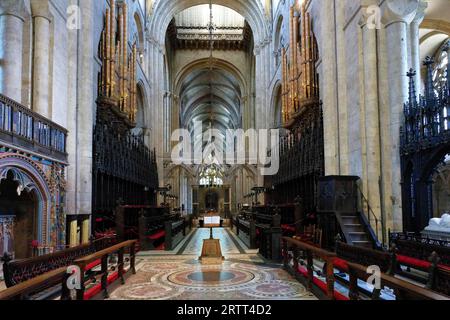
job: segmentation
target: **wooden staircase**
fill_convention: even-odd
[[[360,213],[350,212],[337,212],[336,217],[339,223],[342,232],[345,237],[346,243],[357,246],[374,249],[376,246],[376,241],[371,234],[369,228],[362,217]]]

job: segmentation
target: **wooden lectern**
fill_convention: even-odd
[[[210,239],[204,239],[203,242],[202,253],[199,259],[203,264],[221,264],[225,258],[222,255],[220,241],[219,239],[214,239],[213,234],[213,228],[220,227],[220,216],[214,215],[216,214],[209,212],[204,218],[204,227],[210,227]]]

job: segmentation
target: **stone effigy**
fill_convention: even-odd
[[[441,218],[434,218],[430,219],[429,225],[422,231],[422,235],[429,238],[439,240],[443,240],[450,241],[450,214],[446,213],[444,214],[443,214]]]

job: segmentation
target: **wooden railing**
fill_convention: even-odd
[[[386,287],[393,289],[397,300],[450,300],[450,298],[440,294],[405,281],[383,273],[380,273],[381,278],[380,280],[381,288]],[[358,278],[366,282],[372,274],[367,273],[367,267],[354,263],[348,262],[350,282],[349,298],[352,300],[360,300],[360,292],[357,284]],[[380,290],[374,290],[373,300],[380,300]]]
[[[325,262],[325,274],[326,280],[325,299],[336,299],[336,294],[334,287],[335,280],[334,271],[337,256],[345,265],[345,272],[349,274],[350,279],[349,284],[350,293],[348,298],[352,300],[357,300],[362,298],[361,290],[358,286],[358,278],[366,282],[372,274],[368,272],[368,267],[348,260],[346,255],[339,254],[339,257],[333,252],[327,251],[304,242],[283,236],[283,249],[284,267],[300,281],[305,283],[309,291],[319,294],[320,297],[324,295],[314,285],[317,280],[314,276],[314,257],[318,258]],[[440,294],[435,291],[420,287],[391,275],[381,272],[381,288],[387,287],[394,290],[395,294],[396,300],[413,300],[417,299],[440,300],[450,300],[450,297]],[[384,256],[384,261],[376,262],[376,258],[382,258],[377,251],[373,251],[377,256],[371,256],[367,253],[361,252],[362,257],[358,257],[358,260],[379,265],[383,264],[390,265],[390,259],[389,255]],[[304,276],[299,275],[299,264],[300,256],[299,251],[304,251],[306,258],[306,265],[307,269],[306,282]],[[376,300],[380,299],[380,289],[376,288],[373,292],[371,297],[367,297],[367,292],[365,298]],[[443,277],[436,279],[445,283],[448,277]],[[292,267],[289,261],[293,260]],[[382,269],[391,270],[388,267]],[[337,264],[336,268],[341,269]],[[292,256],[289,255],[292,251]]]
[[[33,151],[50,156],[62,161],[67,161],[66,145],[67,135],[67,130],[15,101],[1,94],[0,95],[0,139],[15,146],[24,148],[28,150]]]
[[[31,295],[42,290],[62,282],[64,280],[67,269],[66,267],[62,267],[55,270],[48,272],[36,277],[9,288],[0,292],[0,300],[29,300]]]
[[[129,260],[130,262],[130,271],[134,274],[136,273],[135,264],[135,251],[137,240],[129,240],[113,246],[79,259],[73,263],[79,267],[81,273],[80,276],[81,281],[80,288],[76,290],[76,300],[85,300],[86,284],[92,280],[86,278],[86,267],[90,264],[100,260],[101,269],[98,274],[101,278],[100,284],[99,284],[105,298],[109,298],[108,287],[112,281],[108,280],[109,273],[108,258],[112,255],[117,253],[117,276],[121,281],[122,284],[126,283],[124,277],[125,273],[124,266],[125,260],[124,256],[126,251],[128,251],[130,256]],[[69,297],[63,297],[66,299]]]
[[[313,270],[314,257],[319,258],[326,262],[326,298],[332,300],[334,299],[334,275],[333,260],[336,256],[336,254],[314,246],[310,244],[296,240],[287,237],[283,237],[283,243],[284,265],[286,269],[296,276],[298,274],[299,262],[299,250],[304,251],[306,255],[307,271],[308,275],[306,285],[309,291],[313,291],[314,279],[314,268]],[[288,257],[289,248],[291,248],[293,253],[293,268],[289,264],[289,255]]]
[[[14,260],[11,261],[9,256],[6,254],[2,259],[4,262],[3,269],[6,287],[11,287],[32,279],[43,274],[62,267],[66,267],[72,264],[74,260],[103,249],[117,243],[115,238],[105,238],[94,240],[87,244],[85,244],[41,256],[24,259]]]

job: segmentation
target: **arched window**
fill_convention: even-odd
[[[434,87],[436,91],[436,94],[438,94],[446,83],[447,81],[447,68],[449,60],[449,49],[450,41],[447,41],[437,52],[435,56],[435,65],[433,73],[433,77]]]
[[[283,28],[283,16],[280,16],[277,22],[276,30],[275,34],[274,43],[275,66],[278,67],[279,64],[280,66],[281,60],[281,53],[283,46],[284,48]]]

